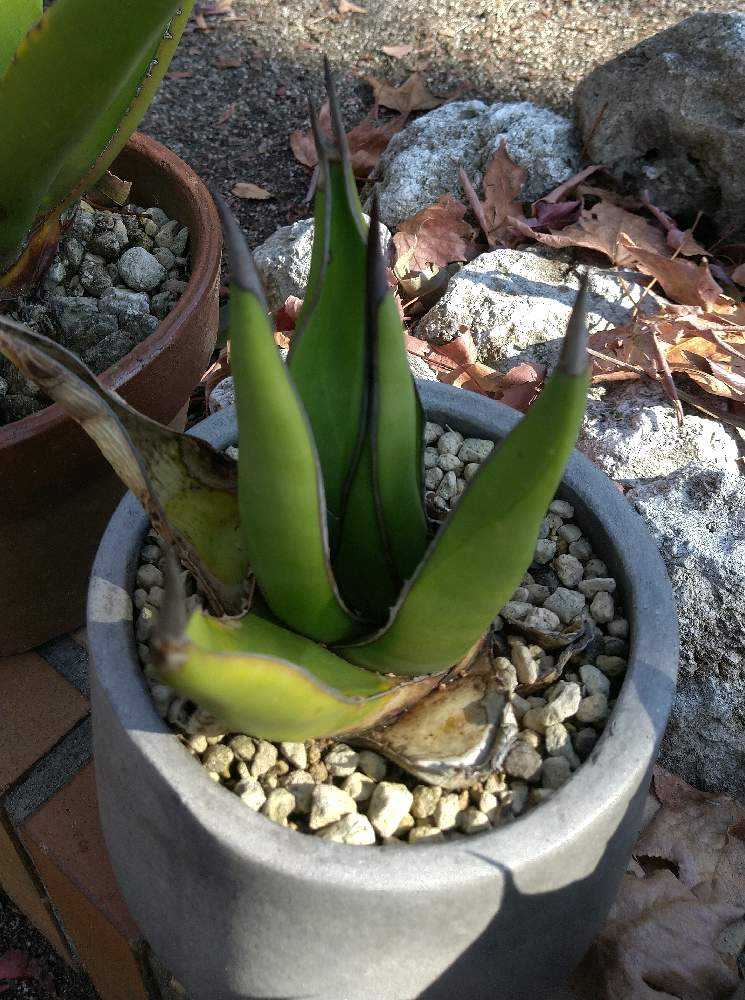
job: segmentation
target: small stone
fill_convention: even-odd
[[[413,789],[413,800],[411,808],[411,814],[417,819],[423,819],[433,816],[437,805],[441,798],[443,793],[442,788],[438,786],[418,785]]]
[[[423,454],[424,466],[425,469],[433,468],[437,466],[440,456],[438,451],[434,448],[430,447],[426,447]]]
[[[600,591],[593,599],[590,605],[590,613],[593,619],[599,624],[607,623],[613,620],[615,613],[614,602],[612,596],[605,591]]]
[[[529,793],[529,787],[523,782],[516,781],[511,783],[509,791],[510,797],[510,809],[515,816],[519,816],[524,810],[527,804]]]
[[[571,555],[583,562],[584,562],[590,558],[592,553],[592,549],[590,544],[585,538],[581,538],[570,543],[568,551]]]
[[[464,440],[458,452],[458,457],[464,464],[473,463],[481,463],[490,455],[494,447],[494,443],[488,440],[468,438]]]
[[[556,553],[556,542],[547,538],[539,538],[536,544],[533,559],[537,564],[544,565],[550,562],[554,557]]]
[[[358,761],[357,766],[360,771],[377,782],[381,781],[385,778],[387,771],[387,765],[385,760],[379,755],[371,751],[365,750],[358,753]]]
[[[232,791],[241,799],[241,801],[246,805],[253,810],[258,812],[262,807],[266,800],[266,795],[260,783],[255,779],[250,777],[237,782]]]
[[[167,272],[154,255],[150,253],[142,247],[132,247],[122,254],[118,261],[118,268],[120,276],[127,287],[138,292],[152,291],[165,280]]]
[[[479,471],[480,467],[479,463],[470,463],[465,466],[464,473],[464,477],[467,482],[471,482]]]
[[[95,227],[94,213],[90,206],[85,202],[81,202],[76,212],[71,229],[72,235],[82,242],[87,243]]]
[[[490,828],[491,824],[489,818],[485,813],[474,807],[469,807],[459,814],[458,825],[459,829],[465,834],[470,835],[481,832]]]
[[[150,306],[153,314],[160,320],[164,319],[171,310],[177,299],[177,296],[170,292],[158,292],[152,296]]]
[[[529,729],[524,729],[519,732],[516,739],[521,742],[526,744],[536,750],[540,748],[541,738],[538,732]]]
[[[524,619],[526,615],[533,610],[533,606],[527,602],[522,602],[510,601],[505,604],[501,612],[505,617],[520,620]]]
[[[615,677],[619,676],[625,672],[627,665],[627,660],[622,657],[612,655],[598,654],[595,658],[597,667],[605,674],[609,677]]]
[[[408,844],[414,844],[422,841],[435,842],[443,842],[445,839],[442,831],[436,826],[415,826],[409,831],[408,840]]]
[[[517,737],[527,742],[531,732],[535,734],[541,734],[545,732],[547,727],[557,722],[557,717],[548,706],[530,707],[522,714],[520,720],[523,730]]]
[[[583,595],[576,590],[571,590],[564,587],[559,587],[545,600],[543,607],[555,613],[564,624],[568,623],[582,615],[585,607],[585,600]]]
[[[209,746],[202,756],[202,764],[207,770],[216,772],[222,775],[228,773],[234,758],[234,753],[229,747],[222,744],[217,744],[213,746]]]
[[[581,562],[575,557],[567,554],[557,556],[553,564],[560,581],[568,588],[576,588],[583,576],[585,571]]]
[[[308,771],[312,776],[314,781],[318,783],[322,783],[327,781],[329,776],[326,766],[321,760],[317,763],[308,765]]]
[[[553,500],[549,506],[549,511],[554,514],[565,520],[570,520],[574,515],[574,508],[572,504],[562,500]]]
[[[250,763],[250,772],[251,776],[257,778],[267,773],[272,766],[277,762],[278,752],[275,745],[265,740],[259,740],[255,742],[256,748],[255,753]]]
[[[279,743],[279,749],[284,758],[297,769],[304,770],[308,764],[306,747],[303,743],[297,742],[288,742],[284,741]]]
[[[287,825],[288,818],[295,808],[295,799],[292,793],[286,788],[279,787],[272,790],[269,794],[261,808],[261,812],[269,819],[282,825]]]
[[[506,690],[511,696],[519,684],[518,675],[515,665],[507,657],[496,657],[494,660],[494,668],[495,676],[500,686]]]
[[[359,757],[358,753],[345,744],[339,743],[334,746],[324,757],[324,762],[331,776],[336,777],[345,777],[351,775],[357,768]]]
[[[160,608],[163,597],[165,592],[162,588],[157,586],[150,589],[148,593],[148,602],[156,608]]]
[[[517,694],[513,694],[511,701],[512,706],[515,716],[518,721],[522,720],[524,716],[530,709],[530,705],[528,701]]]
[[[126,288],[114,287],[101,296],[97,307],[103,312],[112,314],[122,319],[135,314],[147,314],[149,310],[149,303],[148,296],[143,292],[136,292]]]
[[[597,577],[580,581],[577,588],[587,597],[592,597],[602,591],[612,594],[616,589],[616,580],[606,577]]]
[[[580,676],[588,694],[602,694],[608,696],[610,689],[610,682],[605,674],[596,667],[590,664],[583,664],[580,668]]]
[[[554,790],[545,788],[531,788],[529,795],[529,802],[534,806],[546,801],[554,794]]]
[[[142,220],[150,220],[154,222],[159,230],[170,221],[168,216],[160,207],[152,206],[144,210],[140,213]]]
[[[486,778],[483,783],[484,793],[494,793],[492,794],[502,793],[505,791],[506,787],[504,776],[501,772],[491,772]]]
[[[316,787],[316,783],[310,773],[304,770],[296,770],[290,772],[284,780],[283,787],[287,788],[293,795],[295,799],[295,807],[296,811],[302,814],[306,814],[310,812],[312,801],[313,792]]]
[[[543,762],[541,756],[534,748],[523,742],[518,742],[513,747],[505,759],[504,768],[506,774],[511,777],[518,778],[528,781],[535,781],[539,779]]]
[[[544,760],[541,775],[541,780],[543,788],[557,789],[563,785],[571,776],[571,768],[567,759],[562,756],[554,756]]]
[[[557,720],[562,722],[576,713],[581,700],[581,689],[579,684],[575,682],[558,681],[549,696],[549,705]]]
[[[449,830],[453,828],[457,825],[459,813],[461,812],[461,804],[459,795],[455,793],[442,794],[442,795],[435,808],[433,815],[434,822],[437,827],[442,830]]]
[[[524,624],[529,627],[538,629],[543,631],[556,632],[560,630],[561,622],[558,616],[550,610],[543,607],[539,608],[533,607],[524,620]]]
[[[170,271],[174,267],[175,259],[176,259],[172,251],[164,247],[158,247],[154,250],[153,255],[166,272]]]
[[[580,762],[574,750],[568,730],[562,723],[556,722],[546,726],[544,737],[546,752],[551,757],[561,757],[567,760],[572,770],[579,766]]]
[[[339,820],[343,816],[357,811],[357,805],[350,795],[342,789],[336,786],[328,784],[317,784],[312,791],[309,824],[310,830],[317,830]]]
[[[449,430],[441,435],[437,443],[437,448],[440,454],[450,453],[457,456],[464,439],[462,435],[457,431]]]
[[[511,660],[514,666],[519,684],[529,685],[533,684],[537,681],[539,674],[539,668],[537,662],[530,653],[527,647],[522,644],[514,644],[511,650]]]
[[[447,452],[439,456],[437,466],[445,473],[452,472],[459,473],[463,468],[463,463],[456,455]]]
[[[573,738],[573,742],[575,750],[580,760],[584,760],[588,757],[598,740],[598,733],[593,729],[588,727],[582,729],[575,734]]]
[[[415,821],[413,817],[410,813],[406,813],[401,820],[393,835],[393,836],[404,839],[408,833],[415,825]]]
[[[367,816],[355,813],[349,813],[337,821],[323,828],[317,835],[323,839],[339,843],[353,845],[375,845],[375,831]]]
[[[430,490],[436,490],[444,476],[444,472],[438,467],[426,469],[424,476],[424,487]]]
[[[582,533],[581,529],[577,525],[571,524],[564,524],[558,529],[557,533],[559,537],[569,543],[574,543],[581,537]]]
[[[599,559],[595,558],[588,561],[585,568],[585,579],[599,577],[608,578],[608,569],[605,563]]]
[[[529,585],[526,589],[528,593],[528,599],[531,604],[538,606],[542,606],[551,593],[548,587],[535,583]]]
[[[427,446],[434,444],[444,433],[444,428],[437,424],[427,421],[426,420],[424,428],[424,441]]]
[[[133,594],[133,605],[139,610],[141,610],[147,602],[148,595],[148,591],[142,588],[137,588]]]
[[[582,699],[576,713],[577,721],[584,724],[596,724],[604,720],[609,715],[608,701],[606,695],[597,692]]]
[[[436,496],[446,501],[451,500],[457,493],[457,478],[454,472],[445,473],[436,490]]]
[[[138,642],[146,642],[149,638],[153,627],[157,619],[158,615],[157,610],[148,604],[145,604],[142,609],[138,618],[135,632],[135,636]]]
[[[611,620],[607,625],[607,630],[609,635],[620,638],[627,638],[629,631],[629,624],[627,620],[622,618]]]
[[[482,791],[478,798],[477,803],[478,809],[487,816],[492,823],[498,819],[500,809],[499,802],[496,795],[492,792]]]
[[[382,836],[393,836],[400,825],[403,818],[410,810],[413,800],[412,794],[405,785],[384,781],[377,785],[370,800],[367,813],[376,831]]]
[[[155,237],[155,243],[157,246],[164,247],[172,251],[176,257],[182,256],[185,252],[189,236],[189,232],[186,227],[182,227],[179,222],[174,220],[166,223],[157,233]]]
[[[372,794],[376,784],[370,777],[357,771],[345,778],[341,786],[356,802],[364,802],[368,800]]]
[[[197,754],[201,755],[207,750],[208,744],[207,738],[204,734],[198,733],[198,734],[191,735],[187,741],[187,746]]]

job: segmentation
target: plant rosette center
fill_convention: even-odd
[[[9,316],[73,352],[97,375],[114,365],[156,330],[160,321],[166,317],[187,287],[190,272],[188,248],[189,229],[157,206],[145,207],[129,204],[121,208],[98,208],[83,200],[72,212],[55,257],[34,291],[7,306]],[[0,357],[0,427],[43,409],[51,402],[38,387],[5,359]]]
[[[276,742],[227,731],[208,713],[161,682],[152,667],[149,641],[163,596],[164,557],[156,533],[149,533],[142,548],[134,595],[138,652],[156,709],[189,753],[201,762],[207,777],[272,822],[335,842],[357,845],[435,842],[475,834],[512,822],[551,797],[587,759],[607,723],[627,667],[629,629],[614,580],[577,523],[572,505],[558,498],[552,502],[541,527],[532,565],[481,645],[481,657],[488,653],[490,678],[496,681],[499,704],[491,745],[500,748],[497,766],[468,775],[446,788],[395,763],[395,738],[386,741],[386,756],[378,752],[381,732],[344,741],[324,739],[302,742]],[[456,430],[427,422],[424,429],[425,503],[433,523],[447,515],[494,446],[491,441],[464,437]],[[186,572],[188,610],[202,609],[206,603],[192,576]],[[446,685],[446,710],[459,711]]]

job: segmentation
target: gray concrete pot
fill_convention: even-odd
[[[508,826],[451,843],[404,847],[357,848],[329,843],[282,828],[250,810],[227,791],[211,782],[156,715],[136,659],[130,598],[147,519],[130,495],[121,503],[103,539],[94,567],[89,597],[88,637],[91,650],[95,752],[101,819],[113,866],[130,909],[155,951],[196,1000],[236,1000],[240,998],[315,998],[319,1000],[408,1000],[415,997],[508,1000],[555,998],[607,915],[636,836],[648,779],[673,698],[678,656],[676,613],[664,566],[644,526],[617,489],[583,457],[574,454],[561,493],[576,506],[576,518],[620,584],[631,625],[631,652],[627,676],[612,717],[590,758],[548,802]],[[428,417],[471,435],[498,439],[519,419],[515,412],[464,390],[427,382],[419,386]],[[234,417],[230,410],[204,421],[197,433],[221,448],[236,440]]]

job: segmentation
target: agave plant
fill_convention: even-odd
[[[0,18],[0,298],[14,298],[38,278],[53,256],[67,209],[100,180],[140,122],[170,62],[195,0],[57,0],[44,12],[42,0],[3,0]]]
[[[583,415],[588,382],[583,287],[573,314],[559,364],[530,412],[493,452],[442,525],[430,525],[423,504],[423,413],[407,361],[402,326],[386,277],[375,201],[368,230],[361,212],[336,98],[328,81],[335,141],[322,136],[313,118],[320,170],[310,282],[286,366],[276,348],[264,294],[241,232],[224,204],[219,201],[232,271],[231,338],[239,450],[238,463],[201,440],[168,430],[134,412],[61,347],[0,317],[0,349],[83,425],[144,506],[156,528],[196,577],[211,609],[187,616],[179,569],[171,551],[153,649],[155,667],[163,681],[213,714],[227,730],[288,742],[338,735],[377,747],[427,780],[456,784],[479,769],[493,766],[516,731],[487,640],[491,622],[515,590],[532,559],[539,527],[563,473]]]

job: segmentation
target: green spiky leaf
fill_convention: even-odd
[[[366,668],[414,676],[444,669],[464,656],[517,587],[532,557],[539,528],[574,446],[584,412],[588,381],[585,314],[586,286],[584,281],[569,326],[561,361],[536,402],[514,430],[494,451],[439,531],[417,571],[405,587],[385,627],[366,641],[338,649],[345,658]]]
[[[31,27],[43,16],[43,0],[4,0],[0,17],[0,78],[2,77],[11,61],[19,45]]]
[[[112,111],[121,116],[134,99],[139,77],[158,47],[176,11],[189,6],[176,0],[59,0],[48,8],[38,25],[25,37],[0,83],[0,220],[0,271],[13,264],[37,214],[72,158],[100,151],[111,138]],[[104,170],[108,165],[101,161],[98,165]]]
[[[0,315],[0,351],[71,415],[93,439],[125,485],[138,497],[158,530],[175,545],[183,561],[197,577],[215,609],[228,613],[237,613],[242,608],[248,562],[240,531],[235,462],[199,439],[172,431],[134,411],[116,393],[102,385],[78,358],[54,342]]]
[[[244,539],[255,577],[271,610],[287,626],[318,641],[331,642],[359,633],[360,624],[342,603],[331,568],[324,487],[311,428],[301,400],[277,352],[260,283],[242,233],[222,201],[218,199],[232,270],[230,330],[232,371],[235,380],[239,431],[239,498]]]

